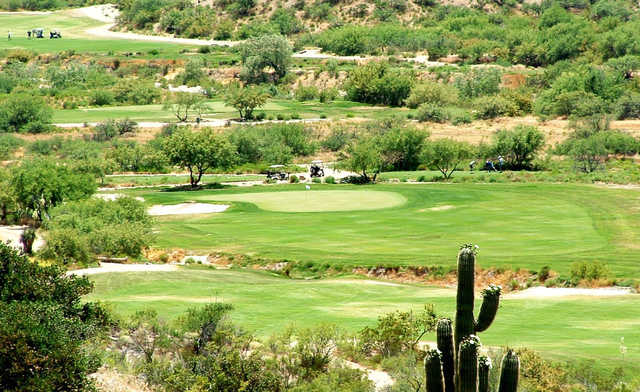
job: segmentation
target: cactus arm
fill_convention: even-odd
[[[458,275],[457,302],[455,324],[455,346],[457,352],[459,346],[465,337],[471,335],[475,332],[474,307],[474,292],[475,270],[475,254],[472,247],[465,245],[460,251],[458,257]]]
[[[475,324],[475,332],[482,332],[489,328],[489,327],[495,318],[498,310],[501,291],[500,286],[490,285],[487,289],[483,290],[483,300],[478,318]]]
[[[478,392],[478,352],[480,344],[479,339],[474,335],[469,335],[460,345],[458,355],[458,373],[457,380],[458,392]]]
[[[440,351],[436,349],[428,350],[424,360],[426,381],[425,383],[426,387],[426,392],[445,392],[444,385],[444,380],[442,370],[442,365],[441,361],[442,357]]]
[[[478,376],[479,380],[478,381],[478,392],[489,392],[489,376],[492,365],[491,364],[491,360],[485,356],[481,356],[479,359]]]
[[[518,356],[513,350],[509,350],[503,358],[502,363],[502,367],[500,379],[498,392],[517,392],[519,373],[520,362]]]
[[[455,373],[454,350],[452,322],[448,319],[440,319],[437,323],[436,329],[437,331],[437,343],[438,349],[441,353],[442,357],[442,368],[445,384],[445,392],[455,392]]]

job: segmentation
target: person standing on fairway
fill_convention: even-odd
[[[504,159],[502,155],[500,155],[498,156],[499,164],[499,171],[501,172],[503,171]]]
[[[10,41],[12,38],[12,32],[10,31],[8,31],[8,40]]]
[[[472,160],[469,164],[470,171],[473,172],[474,168],[476,164],[476,161],[474,160]]]

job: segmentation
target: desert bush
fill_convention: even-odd
[[[114,99],[118,102],[123,103],[127,103],[135,105],[148,105],[157,102],[161,96],[161,90],[155,87],[149,82],[131,79],[123,79],[116,84],[114,88]]]
[[[409,95],[413,84],[414,78],[412,74],[402,71],[392,69],[388,63],[378,62],[371,62],[363,66],[357,68],[351,72],[348,79],[345,84],[348,98],[353,101],[374,104],[382,104],[392,106],[401,106]]]
[[[412,311],[405,312],[397,311],[379,317],[375,327],[366,327],[359,332],[360,350],[367,355],[376,355],[384,358],[393,356],[405,352],[413,350],[418,341],[427,333],[434,330],[437,320],[437,316],[434,311],[432,306],[426,306],[422,311],[415,313]]]
[[[430,122],[443,123],[449,120],[450,114],[448,110],[440,106],[427,104],[424,104],[419,107],[415,117],[418,121],[425,122]]]
[[[295,99],[302,102],[305,101],[309,101],[314,99],[319,96],[319,92],[317,87],[313,86],[307,86],[299,85],[294,91],[294,95]]]
[[[490,95],[498,93],[501,80],[501,72],[494,68],[481,68],[479,69],[475,69],[460,76],[455,79],[454,84],[458,90],[460,95],[465,98],[474,98],[485,95]]]
[[[329,135],[325,139],[321,141],[321,146],[331,151],[339,151],[345,147],[355,138],[355,134],[343,127],[334,127]]]
[[[286,75],[291,62],[292,48],[287,39],[282,36],[273,34],[275,35],[265,35],[255,38],[251,38],[241,45],[239,50],[243,66],[242,70],[240,75],[242,79],[251,83],[255,83],[267,80],[268,75],[264,72],[266,67],[273,71],[271,76],[276,83]]]
[[[514,116],[518,115],[518,106],[511,101],[498,95],[480,98],[479,98],[474,101],[474,107],[476,110],[476,117],[482,119],[493,119],[502,116]]]
[[[18,137],[8,134],[0,134],[0,160],[7,160],[11,158],[16,150],[24,145],[24,141]]]
[[[12,132],[41,133],[49,130],[52,117],[52,109],[39,97],[24,93],[13,94],[4,100],[0,106],[0,132]]]
[[[423,104],[427,104],[439,106],[445,106],[455,103],[457,99],[457,90],[454,88],[448,85],[436,82],[424,82],[424,83],[417,85],[412,88],[411,93],[406,100],[406,105],[410,108],[414,109],[417,108]]]
[[[531,163],[536,157],[536,155],[544,145],[544,134],[535,127],[520,125],[509,131],[505,130],[501,130],[495,133],[493,138],[492,153],[495,156],[502,155],[506,161],[509,168],[517,170],[531,168]]]
[[[336,184],[336,179],[332,176],[327,176],[326,178],[325,176],[324,182],[327,184]]]
[[[616,110],[617,118],[621,120],[628,119],[636,119],[640,118],[640,94],[634,93],[626,94],[619,99],[616,104]]]
[[[571,269],[570,273],[572,281],[576,283],[582,280],[591,281],[608,278],[610,273],[609,267],[605,263],[597,262],[576,262],[571,265]]]

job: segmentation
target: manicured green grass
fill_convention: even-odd
[[[270,99],[267,104],[255,113],[262,112],[275,121],[280,113],[290,119],[292,114],[297,113],[302,119],[309,118],[317,119],[323,117],[330,119],[344,119],[348,113],[352,113],[355,117],[380,118],[391,116],[403,109],[377,107],[349,101],[334,101],[330,103],[321,103],[317,101],[301,102],[282,99]],[[61,109],[54,111],[53,123],[72,123],[95,122],[111,119],[129,118],[136,121],[177,121],[173,113],[169,110],[163,109],[163,105],[133,105],[129,106],[115,106],[66,110]],[[208,108],[203,115],[203,119],[236,119],[238,115],[235,109],[225,105],[223,101],[218,99],[209,101],[205,104]]]
[[[262,336],[273,334],[292,324],[302,327],[314,326],[324,322],[335,323],[345,330],[354,332],[367,325],[372,325],[378,315],[396,310],[419,309],[426,304],[435,304],[437,312],[444,316],[454,317],[455,290],[345,278],[326,280],[291,280],[263,272],[224,270],[213,270],[201,267],[193,267],[175,272],[97,274],[90,278],[95,281],[96,289],[89,299],[107,301],[115,305],[116,311],[126,314],[145,308],[155,308],[164,317],[173,318],[182,313],[189,307],[200,306],[205,302],[223,301],[234,305],[233,319],[242,326]],[[504,299],[494,324],[488,331],[479,334],[484,345],[526,347],[540,351],[546,356],[561,359],[597,359],[600,366],[610,366],[623,364],[619,348],[620,337],[624,337],[627,348],[626,365],[639,370],[640,343],[640,313],[632,311],[640,307],[640,295],[603,298],[519,299]],[[425,340],[434,340],[435,336],[427,336]]]
[[[38,53],[54,53],[69,50],[74,50],[79,53],[109,53],[113,54],[121,52],[147,52],[153,49],[157,50],[160,57],[177,57],[180,49],[185,48],[185,45],[160,42],[150,42],[119,39],[107,39],[90,36],[85,31],[90,28],[99,26],[104,23],[87,18],[71,16],[70,11],[58,11],[50,14],[38,15],[30,15],[20,14],[10,15],[4,14],[0,15],[0,23],[3,27],[4,35],[0,41],[0,49],[11,49],[18,48],[32,50]],[[29,29],[44,27],[46,35],[44,39],[27,39],[26,33]],[[48,32],[53,29],[58,29],[63,34],[63,39],[48,39]],[[10,41],[5,38],[8,31],[12,31],[14,38]]]
[[[431,265],[454,266],[456,249],[460,244],[472,242],[480,245],[480,262],[483,267],[525,268],[536,271],[546,265],[566,275],[572,263],[578,261],[601,261],[607,263],[615,277],[639,278],[638,261],[640,257],[640,211],[637,191],[582,185],[530,184],[435,184],[421,185],[397,184],[366,186],[325,185],[313,184],[309,193],[325,190],[346,190],[396,192],[407,200],[404,204],[389,208],[370,210],[331,212],[281,212],[264,210],[246,200],[273,199],[272,192],[305,191],[303,184],[182,192],[139,190],[131,193],[144,197],[148,204],[173,204],[187,201],[216,202],[235,200],[231,208],[223,213],[198,216],[181,216],[165,217],[157,219],[157,247],[250,254],[277,260],[282,259],[363,266],[388,265]],[[295,209],[299,192],[294,199],[281,198],[277,203]]]
[[[384,192],[372,190],[321,190],[317,191],[305,190],[296,191],[257,193],[245,193],[220,196],[219,201],[243,202],[252,203],[263,210],[283,212],[318,212],[341,211],[375,210],[383,208],[390,208],[404,204],[406,200],[401,194],[394,192]],[[212,196],[201,196],[206,200],[213,200]]]

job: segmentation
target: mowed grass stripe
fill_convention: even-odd
[[[440,315],[453,317],[455,306],[455,290],[403,284],[392,284],[351,278],[313,281],[291,280],[263,272],[220,270],[193,267],[174,272],[100,274],[92,276],[96,288],[89,300],[99,299],[114,304],[117,311],[127,315],[144,308],[154,308],[164,317],[171,319],[183,313],[188,307],[200,306],[205,302],[223,301],[234,304],[233,319],[242,326],[263,337],[280,331],[291,324],[303,327],[316,326],[321,323],[335,323],[344,329],[353,332],[367,325],[373,325],[378,315],[397,310],[420,309],[426,304],[433,303]],[[640,295],[621,297],[589,298],[504,299],[495,322],[489,330],[480,335],[484,344],[490,346],[528,347],[540,351],[546,356],[561,359],[595,359],[608,367],[623,363],[619,348],[620,337],[624,337],[627,348],[626,364],[640,369],[636,364],[640,358],[640,314],[633,309],[640,309]],[[427,336],[425,340],[433,340],[436,336]]]
[[[200,251],[229,251],[254,254],[268,258],[371,266],[380,264],[393,265],[434,265],[453,266],[455,261],[450,252],[462,243],[473,242],[480,246],[481,267],[527,268],[535,271],[546,265],[562,273],[567,273],[572,263],[578,261],[605,261],[617,277],[637,277],[640,251],[635,244],[640,243],[640,224],[638,192],[581,185],[528,184],[454,184],[347,186],[312,185],[312,190],[295,193],[302,185],[293,185],[184,192],[138,191],[133,193],[144,197],[150,204],[173,204],[188,201],[232,201],[232,207],[226,213],[197,216],[159,218],[156,225],[158,232],[156,246],[162,248],[181,248]],[[407,201],[396,207],[370,210],[329,212],[281,212],[262,209],[256,204],[271,203],[273,208],[301,209],[300,197],[327,190],[388,192],[400,194]],[[316,208],[320,209],[324,206],[320,201]],[[331,208],[327,199],[326,208]]]

